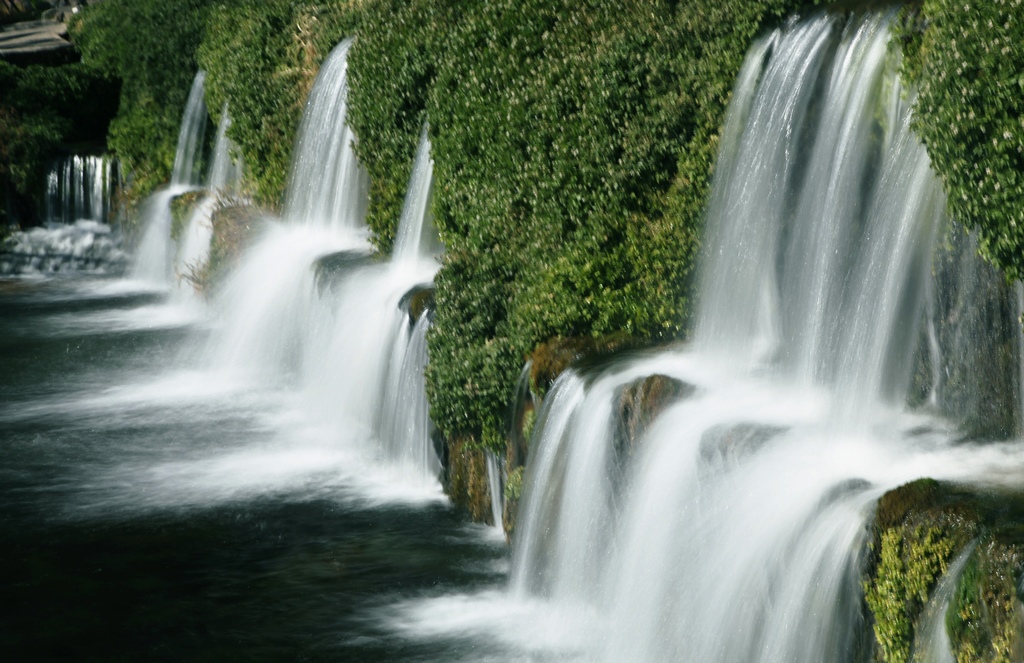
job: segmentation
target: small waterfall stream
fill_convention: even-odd
[[[213,234],[212,218],[214,210],[219,201],[235,199],[238,195],[244,168],[238,149],[227,135],[231,122],[226,104],[221,114],[212,156],[205,183],[206,194],[196,204],[180,237],[174,270],[180,287],[185,282],[194,280],[193,276],[201,271],[207,263]]]
[[[431,313],[425,309],[415,321],[410,299],[403,296],[418,286],[430,283],[439,266],[435,258],[438,248],[429,210],[433,172],[429,141],[424,128],[411,176],[391,260],[386,264],[361,267],[343,276],[331,296],[322,302],[318,339],[307,344],[304,386],[310,403],[317,403],[319,415],[336,424],[340,433],[380,439],[382,457],[402,470],[406,481],[434,483],[440,467],[432,446],[423,379],[426,356],[425,336]]]
[[[54,161],[47,178],[45,201],[45,226],[16,232],[0,244],[0,275],[72,273],[116,273],[124,269],[129,257],[121,249],[121,236],[110,227],[118,175],[117,162],[106,156],[71,155]]]
[[[296,144],[283,221],[267,221],[262,237],[249,250],[218,296],[226,315],[210,341],[209,356],[219,370],[252,381],[299,386],[306,411],[329,431],[328,438],[397,470],[399,481],[436,489],[439,464],[433,446],[422,372],[426,363],[426,335],[432,315],[427,307],[413,313],[410,292],[418,288],[425,294],[439,265],[435,257],[440,250],[430,216],[432,169],[429,140],[424,129],[409,184],[391,260],[382,264],[370,259],[364,222],[369,183],[352,150],[354,136],[345,121],[347,92],[346,59],[352,43],[349,39],[336,47],[322,67],[308,100]]]
[[[171,180],[169,187],[154,194],[143,204],[141,219],[144,228],[128,279],[162,289],[172,286],[175,247],[171,237],[171,227],[172,221],[170,205],[174,198],[197,187],[201,178],[201,153],[208,115],[204,100],[205,72],[198,71],[193,81],[184,111],[178,138]]]
[[[115,162],[108,157],[74,155],[58,160],[53,166],[47,178],[46,197],[46,220],[48,224],[72,224],[81,219],[107,223],[113,208],[112,201],[116,183],[117,171]]]

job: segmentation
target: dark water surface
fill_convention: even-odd
[[[488,640],[454,632],[414,638],[394,625],[399,606],[440,597],[497,590],[505,585],[508,551],[495,532],[467,523],[438,495],[392,493],[364,477],[367,468],[308,431],[292,406],[301,395],[270,388],[254,389],[222,384],[185,361],[188,349],[201,346],[204,334],[194,311],[164,303],[162,296],[131,291],[110,280],[0,281],[0,661],[315,661],[476,660],[502,654]]]

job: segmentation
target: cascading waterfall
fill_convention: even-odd
[[[485,459],[487,471],[488,486],[488,490],[491,506],[491,515],[493,526],[503,533],[503,519],[504,497],[502,489],[502,470],[501,463],[497,456],[487,451]]]
[[[117,173],[115,161],[105,156],[92,156],[72,155],[56,161],[48,174],[46,198],[46,220],[48,224],[71,224],[80,220],[91,220],[107,224],[111,211]]]
[[[204,100],[205,72],[199,71],[194,78],[187,101],[178,138],[170,186],[154,194],[144,203],[141,218],[145,229],[137,249],[134,262],[128,276],[131,280],[162,288],[169,287],[173,282],[173,266],[175,247],[171,237],[171,217],[170,204],[174,198],[194,188],[199,184],[201,176],[201,153],[208,115]]]
[[[202,176],[202,163],[201,156],[208,114],[204,99],[205,72],[199,70],[194,78],[186,104],[177,142],[175,158],[172,170],[171,185],[198,185]]]
[[[213,153],[205,184],[206,194],[196,205],[179,240],[179,247],[175,263],[175,271],[179,284],[190,281],[194,274],[201,271],[207,262],[213,233],[212,220],[214,210],[219,200],[229,200],[237,196],[244,169],[241,157],[237,147],[227,135],[231,122],[226,104],[221,114]]]
[[[945,422],[906,408],[915,349],[926,314],[934,240],[943,225],[944,196],[923,148],[910,130],[910,92],[901,87],[887,47],[891,14],[840,17],[825,14],[781,28],[754,44],[737,80],[722,138],[707,220],[708,232],[695,340],[689,347],[623,363],[594,376],[565,373],[547,396],[536,426],[519,515],[512,578],[513,595],[539,598],[596,620],[588,660],[823,661],[863,660],[867,651],[861,610],[860,557],[875,500],[888,489],[921,476],[966,481],[1019,454],[957,448]],[[635,440],[622,440],[619,409],[624,389],[654,375],[677,382],[688,395],[667,409]]]
[[[274,380],[287,379],[298,371],[316,300],[312,263],[321,256],[342,251],[369,253],[365,216],[368,200],[368,178],[355,157],[352,134],[346,123],[347,93],[347,58],[352,39],[341,42],[324,61],[307,101],[295,146],[283,223],[267,222],[262,235],[244,257],[219,294],[225,313],[223,323],[211,341],[209,352],[222,371]]]
[[[408,293],[431,282],[439,266],[435,256],[439,249],[430,214],[433,165],[427,131],[424,127],[410,179],[391,260],[386,265],[371,265],[355,270],[338,284],[334,297],[323,299],[318,338],[309,344],[306,356],[306,387],[309,400],[317,405],[322,417],[336,423],[339,433],[380,440],[381,459],[402,471],[404,481],[434,483],[440,467],[430,438],[430,426],[422,373],[426,362],[426,333],[432,313],[423,309],[416,318]]]
[[[369,181],[365,171],[358,163],[352,148],[356,138],[346,122],[348,93],[347,57],[354,40],[348,38],[337,46],[323,64],[308,98],[296,142],[285,206],[285,219],[331,230],[346,235],[363,232],[367,206]]]
[[[12,233],[0,247],[0,274],[46,274],[70,272],[103,272],[123,270],[128,258],[121,248],[121,237],[107,224],[112,213],[117,174],[116,161],[105,156],[72,155],[55,161],[48,175],[45,201],[47,227]]]
[[[937,584],[932,598],[924,610],[915,643],[916,660],[926,663],[956,663],[946,627],[948,611],[962,574],[976,546],[973,542],[963,550],[949,565],[948,571]]]

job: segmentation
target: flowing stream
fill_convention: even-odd
[[[190,218],[176,259],[170,236],[170,198],[200,187],[205,110],[200,71],[184,114],[171,186],[149,201],[148,227],[128,280],[81,274],[56,280],[0,280],[0,497],[0,648],[19,660],[868,661],[861,583],[862,555],[875,502],[886,490],[918,477],[1019,486],[1024,454],[1017,440],[972,444],[972,438],[1012,438],[1020,434],[1022,338],[1014,322],[1024,298],[976,259],[974,240],[945,219],[942,189],[910,127],[913,91],[902,88],[888,44],[890,13],[846,17],[820,13],[758,38],[736,82],[723,132],[709,207],[697,322],[691,343],[564,373],[543,401],[530,443],[528,468],[511,552],[496,529],[467,523],[443,497],[424,386],[433,281],[443,251],[431,218],[433,167],[428,127],[423,127],[390,259],[372,257],[365,220],[369,187],[346,120],[348,39],[337,46],[323,65],[304,109],[282,218],[259,219],[255,237],[202,314],[176,306],[171,281],[205,262],[213,194],[236,195],[241,164],[232,160],[225,107],[205,186],[210,194]],[[619,423],[625,391],[653,376],[674,383],[682,396],[630,440]],[[951,584],[937,591],[918,648],[932,660],[948,660],[942,624]],[[502,494],[502,462],[487,458],[489,491]]]

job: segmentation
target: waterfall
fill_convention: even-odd
[[[789,24],[758,40],[749,52],[735,86],[723,132],[709,206],[696,330],[690,346],[629,361],[596,374],[568,371],[556,381],[538,414],[519,512],[511,584],[514,597],[543,599],[594,624],[589,661],[860,661],[865,653],[860,576],[867,527],[875,502],[886,490],[921,476],[966,481],[998,465],[992,456],[964,451],[943,421],[906,407],[916,354],[946,353],[951,345],[937,322],[927,323],[949,290],[933,283],[936,237],[945,224],[943,192],[911,127],[912,92],[902,88],[887,47],[892,13],[845,18],[827,13]],[[667,407],[634,439],[623,439],[623,393],[655,375],[675,382],[686,395]]]
[[[173,282],[173,272],[175,249],[171,236],[172,219],[170,205],[174,198],[197,187],[201,176],[201,153],[207,118],[207,112],[204,100],[205,72],[198,71],[193,81],[184,111],[178,138],[170,186],[152,195],[142,206],[140,222],[144,229],[128,276],[130,280],[161,288],[169,287]]]
[[[307,345],[305,390],[322,418],[336,425],[340,435],[380,440],[379,457],[401,471],[403,482],[435,483],[440,466],[432,445],[423,377],[426,355],[425,337],[431,314],[425,309],[416,318],[410,294],[427,293],[421,286],[430,283],[439,266],[434,257],[437,245],[429,211],[433,168],[428,137],[424,128],[412,170],[391,260],[386,265],[369,265],[350,272],[325,299],[318,337]]]
[[[196,273],[201,271],[207,263],[213,234],[212,215],[219,200],[236,197],[242,179],[244,166],[238,148],[226,134],[232,124],[226,103],[219,121],[212,159],[207,174],[205,187],[206,193],[193,210],[179,240],[179,246],[175,263],[175,272],[180,286],[184,286]]]
[[[348,89],[347,74],[347,57],[354,40],[348,38],[335,47],[321,68],[308,98],[296,141],[285,207],[285,217],[290,220],[349,234],[362,232],[368,200],[368,177],[356,159],[353,149],[355,137],[346,122]]]
[[[211,163],[206,177],[206,188],[211,191],[224,190],[231,194],[235,194],[242,180],[244,169],[244,164],[238,146],[226,135],[232,124],[228,106],[225,102],[218,125]]]
[[[345,40],[332,50],[322,66],[307,101],[294,149],[283,223],[267,221],[260,236],[225,283],[218,297],[224,312],[222,324],[210,342],[208,352],[218,366],[228,372],[274,380],[288,380],[299,371],[303,348],[312,332],[316,301],[312,263],[322,256],[345,251],[369,253],[364,217],[368,202],[368,180],[352,149],[353,136],[346,123],[347,91],[347,56],[353,40]]]
[[[124,269],[128,257],[121,249],[121,237],[108,224],[113,208],[117,174],[116,161],[105,156],[72,155],[54,161],[48,174],[45,199],[45,218],[47,227],[15,232],[0,245],[0,274],[47,274],[76,272],[115,273]]]
[[[68,225],[80,220],[91,220],[106,224],[113,208],[112,201],[114,195],[116,171],[115,162],[104,156],[71,155],[58,160],[54,163],[47,177],[46,198],[46,220],[49,225],[63,224]]]
[[[497,456],[491,452],[487,451],[485,457],[487,472],[488,486],[488,490],[491,506],[491,514],[493,525],[498,531],[503,533],[503,519],[504,497],[502,489],[501,464]]]
[[[962,574],[976,547],[976,543],[971,543],[950,563],[947,572],[938,583],[931,599],[922,614],[920,627],[917,633],[915,645],[916,654],[914,660],[923,663],[956,663],[951,644],[946,628],[948,610],[953,599]]]
[[[172,170],[171,186],[182,185],[198,185],[201,177],[201,154],[208,115],[204,99],[205,72],[199,70],[195,76],[188,96],[178,137],[175,158]]]

